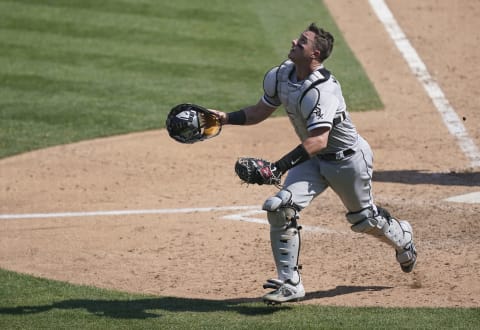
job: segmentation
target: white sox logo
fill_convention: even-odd
[[[313,115],[317,118],[319,119],[323,119],[324,115],[324,113],[323,113],[321,108],[320,107],[316,107],[313,111]]]

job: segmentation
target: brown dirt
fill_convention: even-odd
[[[412,274],[403,274],[396,263],[392,249],[369,237],[351,232],[344,216],[345,210],[336,196],[329,190],[302,213],[301,224],[323,230],[304,230],[301,260],[307,296],[303,303],[358,306],[480,306],[480,205],[444,202],[445,197],[479,191],[480,175],[477,169],[469,169],[469,163],[444,125],[439,115],[365,0],[326,0],[327,4],[345,36],[378,90],[385,105],[385,110],[351,114],[359,130],[371,144],[376,154],[375,192],[377,202],[413,224],[419,253],[418,266]],[[269,244],[268,226],[263,223],[228,221],[223,217],[240,211],[194,212],[178,213],[20,219],[0,220],[0,267],[6,269],[69,282],[128,291],[189,298],[255,300],[263,293],[261,286],[264,280],[275,275]],[[95,140],[36,151],[0,161],[0,214],[170,209],[257,205],[274,192],[275,188],[240,185],[233,173],[233,164],[237,156],[254,155],[275,160],[298,143],[286,119],[279,117],[253,127],[226,127],[220,137],[194,145],[181,145],[172,141],[163,130]],[[474,1],[422,0],[387,1],[399,23],[460,116],[466,117],[465,125],[476,144],[480,145],[478,98],[475,83],[480,80],[479,27],[480,6]],[[264,213],[249,216],[264,219]]]

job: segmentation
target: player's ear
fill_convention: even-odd
[[[311,58],[316,58],[318,59],[320,55],[320,51],[318,50],[314,50],[311,56]]]

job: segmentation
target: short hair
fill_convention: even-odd
[[[329,57],[332,51],[334,42],[334,38],[332,34],[319,27],[314,23],[311,23],[307,29],[307,30],[315,33],[315,39],[314,44],[316,49],[320,51],[320,55],[319,58],[322,62]]]

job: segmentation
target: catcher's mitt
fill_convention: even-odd
[[[282,173],[277,169],[274,164],[268,161],[262,159],[247,157],[243,158],[239,158],[235,164],[235,171],[239,178],[246,183],[253,184],[264,185],[262,184],[275,185],[279,185],[281,181],[281,177]]]
[[[177,105],[171,109],[167,117],[166,126],[170,136],[178,142],[191,144],[216,136],[221,132],[222,125],[218,116],[209,110],[201,106],[194,104],[187,103]]]

